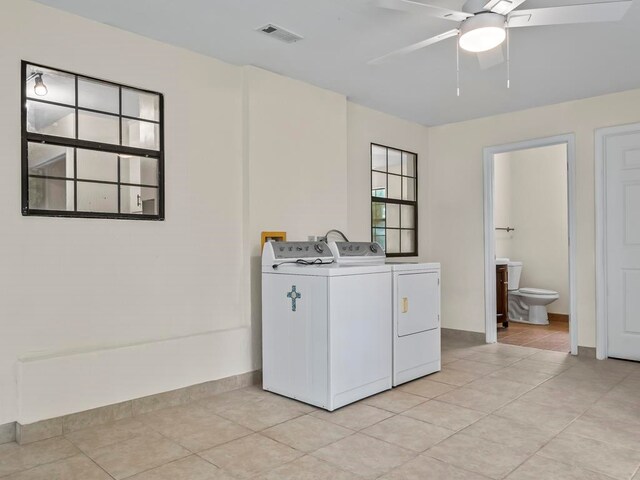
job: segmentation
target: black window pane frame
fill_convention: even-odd
[[[152,220],[161,221],[165,220],[164,156],[164,97],[162,93],[118,83],[27,61],[21,60],[21,113],[22,201],[22,216],[29,216],[118,219],[135,220]],[[27,132],[27,101],[67,107],[75,109],[75,138]],[[29,66],[51,70],[72,76],[75,80],[75,105],[70,105],[48,101],[41,98],[27,97],[27,70]],[[73,178],[67,177],[62,178],[29,174],[28,157],[29,143],[38,143],[73,148],[74,174]],[[29,177],[38,178],[62,179],[74,182],[74,211],[33,209],[29,207]],[[116,182],[111,181],[78,179],[77,149],[93,150],[118,155],[117,163],[118,177]],[[118,114],[78,106],[78,78],[100,82],[117,87],[119,91],[119,110]],[[78,182],[112,185],[118,185],[117,196],[118,212],[97,212],[77,211],[77,186]],[[119,120],[119,145],[78,139],[78,116],[79,111],[107,115]],[[157,185],[133,184],[121,181],[120,155],[135,157],[155,158],[158,162]],[[157,214],[121,213],[121,186],[131,186],[157,189]],[[127,119],[137,120],[146,123],[158,125],[159,135],[158,150],[133,147],[123,145],[122,122]],[[126,89],[158,96],[158,121],[124,115],[122,113],[122,89]]]
[[[387,257],[411,257],[418,256],[418,154],[410,151],[395,147],[374,143],[370,143],[370,179],[371,205],[371,241],[375,241],[374,231],[379,230],[384,230],[385,236],[385,252],[387,249],[387,232],[390,230],[398,231],[399,237],[399,246],[400,252],[392,253],[386,252]],[[390,204],[399,205],[399,228],[389,228],[386,224],[386,206]],[[385,172],[373,169],[373,153],[374,147],[380,148],[385,150],[387,163]],[[389,176],[399,177],[401,180],[401,199],[397,199],[387,198],[388,192],[388,180]],[[386,189],[384,197],[373,196],[373,174],[385,175],[386,183]],[[389,149],[400,152],[401,163],[400,170],[401,174],[389,173],[389,167],[388,163],[389,153]],[[402,228],[402,205],[413,206],[413,228]],[[414,235],[414,250],[407,252],[402,251],[402,230],[413,231]],[[385,226],[381,227],[374,225],[374,204],[383,204],[385,208]],[[414,175],[404,175],[402,165],[403,154],[413,155],[415,163],[414,168]],[[414,200],[406,200],[402,199],[403,195],[404,185],[403,178],[409,178],[414,179]]]

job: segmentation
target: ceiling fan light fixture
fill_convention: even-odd
[[[499,14],[491,13],[481,13],[469,18],[462,23],[460,31],[459,45],[463,49],[470,52],[476,53],[488,51],[502,44],[506,38],[505,17]]]

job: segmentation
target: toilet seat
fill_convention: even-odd
[[[549,290],[534,288],[522,288],[518,290],[522,294],[530,296],[552,296],[559,295],[558,292]]]

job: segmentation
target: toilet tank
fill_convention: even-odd
[[[519,288],[520,279],[522,270],[523,264],[522,262],[510,261],[508,264],[508,290],[518,290]]]

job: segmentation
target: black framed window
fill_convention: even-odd
[[[23,61],[22,66],[22,215],[164,220],[164,171],[163,94],[157,93]]]
[[[418,255],[418,237],[417,169],[418,157],[416,153],[372,143],[371,148],[371,215],[372,241],[378,242],[385,250],[387,256],[391,257],[414,256]]]

